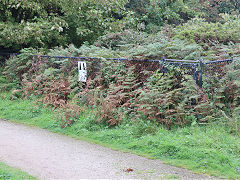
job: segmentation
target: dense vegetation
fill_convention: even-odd
[[[20,54],[11,58],[3,64],[0,70],[0,85],[1,91],[10,91],[13,95],[1,97],[7,101],[25,98],[51,108],[56,115],[62,128],[70,128],[83,121],[81,115],[90,113],[95,118],[90,118],[86,129],[92,131],[95,127],[105,129],[117,128],[128,124],[135,138],[141,138],[149,134],[153,135],[157,134],[163,125],[169,130],[176,127],[205,126],[218,125],[226,133],[234,137],[239,137],[240,130],[240,0],[137,0],[116,0],[112,1],[82,0],[37,1],[23,0],[19,1],[7,0],[0,0],[0,51],[20,52]],[[109,57],[143,59],[161,59],[163,56],[174,59],[185,59],[210,61],[219,59],[234,58],[233,63],[225,63],[206,66],[203,88],[199,88],[193,79],[193,73],[190,69],[144,62],[115,62],[104,59]],[[86,84],[77,82],[78,75],[76,61],[66,59],[33,57],[32,54],[46,54],[51,55],[100,57],[102,60],[87,60],[88,80]],[[230,165],[233,173],[236,164]],[[166,152],[159,157],[168,157]],[[236,152],[240,149],[238,144]],[[122,132],[125,128],[120,128]]]
[[[23,48],[27,47],[48,48],[56,46],[65,46],[70,43],[74,43],[77,47],[86,42],[93,43],[97,38],[110,32],[122,32],[127,29],[133,29],[136,31],[142,31],[150,33],[157,33],[167,24],[175,26],[186,22],[194,18],[199,17],[203,18],[210,23],[221,22],[223,19],[220,13],[229,13],[234,16],[239,14],[240,4],[238,0],[209,0],[205,1],[197,0],[142,0],[138,1],[134,0],[115,0],[111,1],[81,0],[49,0],[51,1],[41,0],[34,1],[28,0],[0,0],[0,47],[4,49],[9,49],[13,51],[18,51]],[[222,33],[223,37],[226,34]]]

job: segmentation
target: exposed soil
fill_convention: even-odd
[[[209,176],[195,174],[187,170],[163,164],[160,160],[152,160],[132,154],[112,150],[108,148],[78,140],[61,135],[52,133],[46,130],[13,123],[11,122],[0,120],[0,161],[4,162],[12,167],[16,167],[38,178],[43,179],[114,179],[173,179],[177,178],[182,179],[213,179]]]

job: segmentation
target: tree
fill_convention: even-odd
[[[38,0],[34,1],[30,0],[0,0],[0,47],[15,50],[19,50],[25,47],[37,47],[50,48],[55,46],[59,46],[72,43],[79,46],[86,41],[92,43],[107,30],[111,29],[111,26],[116,25],[115,21],[119,20],[114,15],[114,13],[123,13],[124,6],[127,2],[127,0],[116,0],[112,1],[108,0],[101,1],[93,0]]]
[[[51,1],[43,0],[32,1],[30,0],[0,0],[0,47],[5,48],[11,49],[13,51],[17,51],[25,47],[42,47],[47,48],[52,47],[66,43],[66,38],[64,35],[63,30],[67,28],[67,24],[63,17],[60,10],[61,8],[57,2],[58,1],[50,0]]]

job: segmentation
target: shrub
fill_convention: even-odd
[[[175,33],[174,38],[185,39],[186,39],[191,42],[195,42],[202,45],[206,43],[212,45],[216,42],[220,42],[221,43],[226,44],[230,42],[239,43],[240,35],[239,33],[240,29],[240,20],[239,15],[232,16],[227,14],[223,14],[222,16],[223,20],[221,22],[213,23],[206,22],[206,20],[202,18],[195,18],[182,25],[177,27]]]
[[[72,45],[65,49],[58,47],[50,51],[48,55],[79,56],[103,57],[101,60],[91,60],[87,61],[88,73],[88,79],[86,84],[77,82],[77,75],[78,77],[76,62],[69,59],[34,57],[30,56],[30,52],[35,50],[27,49],[22,51],[23,53],[9,60],[5,69],[5,73],[13,83],[14,77],[22,86],[21,90],[25,96],[30,98],[34,97],[41,98],[42,102],[46,105],[56,108],[64,109],[65,114],[59,113],[62,121],[62,128],[71,125],[77,118],[78,114],[82,112],[81,106],[87,106],[96,110],[96,122],[106,124],[110,126],[118,125],[126,115],[136,122],[144,116],[143,121],[149,121],[153,123],[166,125],[169,129],[173,126],[181,126],[193,124],[197,122],[203,123],[207,123],[219,117],[218,109],[223,110],[226,115],[232,118],[236,116],[235,108],[239,107],[238,87],[237,83],[231,78],[238,77],[238,70],[233,70],[239,66],[235,63],[225,69],[219,65],[218,71],[213,71],[209,70],[205,75],[204,87],[206,91],[201,90],[195,83],[192,76],[187,74],[194,73],[189,69],[182,69],[165,65],[164,67],[158,63],[152,63],[143,61],[133,62],[135,61],[123,62],[104,60],[104,57],[122,57],[121,54],[127,54],[127,57],[138,58],[158,58],[166,53],[172,58],[187,58],[194,59],[201,56],[202,50],[200,45],[183,40],[177,39],[171,40],[167,37],[163,38],[155,39],[152,46],[146,35],[145,39],[136,39],[135,43],[142,41],[146,43],[141,46],[135,47],[135,45],[130,49],[122,48],[118,48],[118,44],[122,40],[117,40],[112,46],[111,40],[107,41],[104,48],[95,46],[89,46],[85,45],[78,49]],[[135,37],[140,37],[141,34],[129,31],[124,36],[119,38],[129,43],[135,39],[128,40],[128,36],[133,33]],[[117,48],[113,51],[108,45]],[[224,82],[227,87],[221,87]],[[103,39],[98,41],[103,44]],[[221,79],[221,84],[216,80]]]
[[[209,100],[205,99],[202,93],[193,80],[191,76],[185,74],[184,70],[174,67],[169,67],[167,72],[163,73],[158,71],[152,75],[146,84],[145,88],[139,90],[140,92],[133,102],[132,106],[137,111],[143,112],[146,117],[154,122],[156,122],[167,125],[169,129],[174,125],[179,125],[181,126],[192,123],[198,119],[202,122],[203,120],[200,118],[207,116],[210,112],[199,111],[199,109],[203,109],[203,107],[198,107]]]
[[[234,133],[239,133],[239,117],[240,95],[240,76],[239,72],[240,68],[240,62],[237,58],[230,64],[211,65],[211,68],[205,68],[205,77],[203,90],[205,91],[214,103],[216,107],[216,111],[220,111],[219,115],[217,116],[218,120],[222,120],[227,127]]]

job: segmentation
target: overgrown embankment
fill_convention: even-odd
[[[179,67],[141,61],[116,62],[102,59],[92,60],[87,60],[87,64],[88,78],[86,83],[78,82],[77,62],[71,58],[61,59],[50,57],[43,57],[31,56],[32,53],[38,53],[33,49],[24,49],[21,54],[8,60],[2,76],[2,89],[7,90],[16,87],[12,94],[12,98],[19,98],[23,97],[39,101],[45,105],[53,108],[59,110],[59,119],[61,120],[63,128],[77,121],[79,114],[86,111],[86,109],[91,108],[96,112],[96,122],[111,126],[119,125],[124,117],[137,124],[139,120],[148,121],[154,124],[163,124],[169,129],[175,126],[180,126],[182,127],[196,123],[224,122],[235,134],[239,134],[239,112],[240,99],[239,72],[240,64],[239,57],[235,57],[233,63],[229,64],[221,64],[206,66],[204,74],[203,88],[198,87],[193,79],[193,73],[187,69]],[[78,49],[71,45],[68,49],[53,49],[49,54],[56,54],[65,55],[69,53],[73,55],[89,56],[102,50],[102,57],[109,55],[110,49],[84,46]],[[122,51],[114,51],[112,53],[118,53]]]

